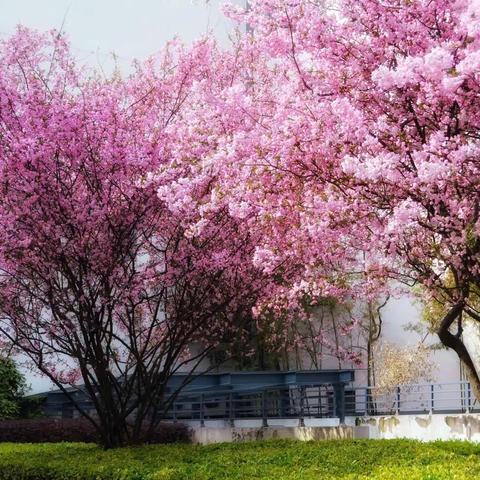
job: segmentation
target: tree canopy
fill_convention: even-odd
[[[476,391],[480,392],[479,365],[461,337],[465,319],[479,323],[480,255],[479,183],[480,113],[478,106],[480,54],[480,6],[477,0],[252,0],[247,10],[227,6],[226,15],[250,27],[224,51],[208,36],[186,49],[173,41],[160,55],[139,63],[131,76],[88,76],[75,61],[64,38],[56,33],[42,35],[20,28],[15,36],[1,43],[0,82],[0,331],[61,388],[82,378],[101,415],[106,445],[137,438],[146,417],[152,419],[163,401],[165,380],[183,365],[192,371],[216,346],[249,337],[245,323],[253,320],[272,345],[302,346],[302,336],[292,326],[299,318],[308,321],[324,303],[371,302],[404,285],[421,285],[427,300],[441,303],[436,330],[442,343],[459,354]],[[358,352],[333,342],[322,330],[314,340],[346,361],[361,362]],[[357,327],[359,319],[351,316],[339,326],[346,333]],[[134,410],[138,416],[132,432],[126,420]]]

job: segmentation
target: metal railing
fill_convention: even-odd
[[[365,387],[347,388],[345,392],[345,412],[347,416],[382,415],[428,413],[464,413],[480,411],[480,405],[471,391],[471,385],[467,382],[458,382],[456,383],[428,384],[420,384],[400,386],[388,391],[373,387]]]
[[[401,385],[387,392],[375,387],[354,387],[337,384],[279,386],[266,389],[260,388],[246,390],[195,392],[184,393],[178,396],[166,413],[163,414],[164,418],[175,421],[190,420],[199,420],[202,425],[208,420],[229,420],[233,424],[234,420],[249,419],[262,419],[264,425],[268,425],[268,419],[299,419],[301,425],[304,418],[339,418],[342,423],[346,416],[364,416],[433,413],[461,413],[480,412],[480,405],[474,395],[468,382],[455,383]],[[70,402],[46,405],[45,410],[46,415],[69,418],[78,415]],[[91,410],[95,407],[91,401],[80,401],[80,406],[85,410]]]
[[[172,420],[199,420],[202,425],[206,420],[223,419],[233,421],[241,419],[262,419],[265,426],[268,419],[309,418],[331,418],[337,416],[335,391],[331,385],[314,385],[310,386],[285,387],[268,389],[227,392],[194,393],[178,397],[164,416]]]
[[[200,420],[201,425],[207,420],[223,419],[233,421],[243,419],[262,419],[265,426],[269,419],[283,419],[294,418],[302,420],[304,418],[332,418],[338,416],[337,397],[334,385],[320,385],[296,386],[285,386],[273,388],[265,388],[246,389],[239,391],[226,391],[190,392],[179,395],[167,411],[162,413],[162,417],[168,420],[178,421],[185,420]],[[47,416],[67,418],[78,417],[78,413],[71,402],[60,402],[44,406],[44,412]],[[94,403],[85,399],[77,403],[85,411],[94,411]]]

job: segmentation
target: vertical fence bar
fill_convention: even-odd
[[[263,427],[267,427],[268,425],[267,417],[266,402],[266,397],[265,390],[263,390],[262,393],[261,397],[262,411],[262,425]]]
[[[396,414],[398,415],[400,412],[400,402],[401,396],[400,386],[397,386],[396,391]]]
[[[234,427],[234,416],[235,418],[233,399],[233,395],[234,394],[230,393],[228,398],[229,404],[229,422],[231,427]]]
[[[177,423],[176,407],[176,403],[174,400],[173,405],[173,413],[172,411],[173,417],[173,422],[176,423]]]
[[[435,404],[434,398],[435,388],[434,390],[435,385],[431,383],[430,388],[430,413],[432,413],[434,412]]]
[[[300,427],[304,427],[305,426],[304,417],[304,413],[305,387],[301,386],[299,390],[300,392],[300,410],[299,425]]]
[[[336,392],[334,388],[333,395],[331,395],[332,403],[332,411],[328,413],[330,418],[336,416],[337,408],[337,403]]]
[[[471,386],[470,382],[467,382],[467,406],[466,413],[470,413],[471,407]]]
[[[345,383],[334,383],[334,389],[336,400],[336,415],[342,425],[345,421]]]
[[[200,426],[203,427],[205,426],[204,413],[204,395],[203,392],[200,396]]]
[[[365,398],[364,402],[365,406],[365,415],[375,415],[376,413],[375,408],[376,404],[374,401],[374,391],[372,387],[367,387],[365,390]]]

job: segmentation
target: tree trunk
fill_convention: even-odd
[[[480,377],[469,353],[461,338],[461,329],[459,330],[459,334],[455,335],[450,332],[450,327],[455,321],[460,319],[466,303],[462,300],[453,306],[443,319],[437,331],[437,333],[443,345],[454,350],[457,354],[465,369],[466,375],[470,383],[475,396],[480,401]]]
[[[123,447],[129,445],[130,441],[128,437],[128,427],[126,422],[116,421],[113,416],[107,413],[103,414],[99,412],[100,422],[99,437],[100,435],[100,442],[103,448],[107,449]]]

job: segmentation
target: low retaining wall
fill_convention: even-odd
[[[404,438],[415,439],[423,441],[446,440],[466,440],[480,442],[480,414],[436,414],[416,415],[405,415],[362,417],[346,417],[346,424],[351,426],[362,425],[369,428],[368,438],[378,438],[385,439]]]
[[[208,427],[197,427],[193,428],[193,443],[206,445],[207,444],[229,442],[240,442],[271,439],[294,439],[303,441],[318,440],[327,440],[350,439],[354,438],[354,432],[358,427],[345,426],[327,427],[275,427],[222,427],[218,428]]]
[[[336,427],[340,425],[339,418],[305,418],[302,426],[300,419],[296,418],[288,419],[269,419],[267,421],[267,427]],[[263,428],[263,423],[262,419],[236,419],[231,421],[227,419],[218,419],[212,420],[208,419],[203,422],[204,423],[203,427],[214,428],[228,428],[232,427],[241,428]],[[179,420],[180,422],[185,424],[194,429],[202,427],[200,420]]]
[[[298,420],[277,420],[278,424],[273,424],[271,419],[267,427],[261,427],[261,421],[255,420],[236,420],[233,427],[227,422],[222,420],[206,422],[204,427],[200,426],[199,422],[189,422],[193,432],[192,441],[198,444],[206,444],[226,442],[240,442],[267,439],[294,439],[303,441],[318,440],[332,440],[362,438],[393,439],[400,438],[416,439],[422,441],[447,440],[464,440],[480,442],[480,414],[436,414],[359,417],[347,417],[344,425],[338,425],[338,419],[305,419],[305,426],[299,426]]]

